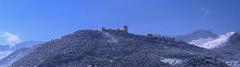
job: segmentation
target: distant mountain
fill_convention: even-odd
[[[235,32],[229,39],[229,43],[236,43],[240,41],[240,33]]]
[[[28,54],[32,51],[33,47],[34,49],[36,45],[37,46],[42,43],[44,42],[36,41],[27,41],[25,42],[24,42],[17,44],[13,47],[6,47],[8,48],[4,51],[0,52],[0,67],[6,67],[11,66],[12,63],[18,60],[24,56]]]
[[[7,51],[0,51],[0,60],[5,57],[12,53],[14,51],[9,51],[11,50]]]
[[[188,43],[193,44],[195,44],[197,46],[209,49],[217,48],[223,46],[227,45],[230,39],[235,40],[234,37],[236,37],[232,35],[238,34],[234,32],[230,32],[219,36],[216,38],[210,38],[202,39],[194,40]]]
[[[219,54],[223,57],[223,60],[227,61],[225,62],[234,67],[240,67],[240,60],[239,62],[240,58],[240,34],[236,32],[230,32],[219,36],[215,38],[205,38],[205,39],[203,38],[195,40],[193,40],[190,42],[187,43],[193,44],[199,47],[204,47],[202,48],[210,49],[217,52]]]
[[[178,41],[179,40],[186,42],[191,42],[193,40],[203,39],[210,38],[216,38],[218,35],[210,31],[204,30],[197,30],[197,31],[184,35],[177,36],[175,37]]]
[[[0,60],[0,67],[7,67],[12,65],[12,63],[13,63],[21,58],[26,55],[30,53],[32,50],[31,48],[20,48],[22,49],[18,49],[7,56]]]
[[[13,50],[24,48],[30,48],[36,46],[38,44],[44,43],[41,41],[25,41],[27,42],[22,42],[17,44],[12,48],[10,49],[15,49]]]
[[[233,65],[233,67],[240,67],[240,34],[239,33],[235,33],[229,38],[228,39],[226,43],[225,41],[225,45],[221,47],[213,49],[212,50],[216,51],[223,56],[228,64]]]
[[[60,39],[53,40],[45,43],[38,47],[34,51],[17,61],[13,63],[12,67],[19,67],[23,66],[34,67],[227,67],[227,65],[219,59],[216,58],[216,54],[212,51],[192,45],[186,43],[181,41],[176,41],[172,38],[160,37],[156,37],[137,35],[117,30],[106,30],[102,31],[90,30],[81,30],[72,34],[64,36]]]
[[[9,45],[0,45],[0,60],[5,57],[12,53],[13,51],[12,49],[11,51],[11,46]]]
[[[15,50],[23,48],[26,48],[35,46],[37,44],[44,43],[41,41],[26,41],[24,42],[20,42],[22,43],[14,44],[16,45],[12,47],[9,45],[0,45],[0,51],[4,51]]]

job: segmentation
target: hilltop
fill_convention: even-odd
[[[70,34],[62,37],[62,38],[49,41],[43,44],[28,55],[25,56],[13,64],[13,67],[23,66],[48,67],[68,67],[66,66],[75,67],[96,67],[94,66],[101,67],[193,67],[197,66],[212,67],[223,67],[228,66],[220,60],[218,60],[215,53],[204,48],[199,47],[192,45],[186,43],[181,41],[177,41],[171,38],[161,37],[154,37],[141,35],[137,35],[129,33],[125,31],[119,30],[105,30],[101,31],[95,30],[80,30]]]

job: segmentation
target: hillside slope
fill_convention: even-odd
[[[217,48],[211,50],[213,50],[217,52],[219,53],[217,54],[221,54],[224,58],[226,62],[234,67],[239,67],[240,65],[240,34],[238,33],[234,33],[228,40],[225,46],[224,46]]]
[[[221,58],[227,63],[231,66],[235,67],[239,67],[240,66],[240,62],[239,59],[240,61],[239,55],[240,57],[240,34],[236,32],[230,32],[225,34],[224,34],[217,36],[219,37],[213,38],[205,38],[205,39],[203,38],[195,40],[193,40],[190,42],[187,43],[192,44],[193,44],[199,47],[201,47],[211,50],[215,51],[217,53],[222,56]]]
[[[232,35],[236,34],[238,34],[234,32],[230,32],[219,36],[215,38],[210,38],[202,39],[194,40],[188,43],[193,44],[194,44],[194,45],[208,49],[212,49],[222,47],[226,45],[228,45],[228,43],[230,39],[230,38],[233,39],[230,37],[236,37]]]
[[[18,60],[22,57],[26,55],[32,51],[30,48],[20,48],[22,49],[18,49],[7,56],[0,60],[0,67],[4,67],[11,66],[14,62]]]
[[[206,49],[197,47],[180,41],[176,41],[170,38],[156,37],[151,37],[131,34],[126,32],[114,30],[101,31],[91,30],[81,30],[72,34],[64,36],[60,39],[58,39],[47,42],[38,48],[28,55],[22,58],[18,61],[14,63],[12,67],[26,66],[31,67],[224,67],[228,65],[215,58],[216,54]]]
[[[14,62],[18,60],[24,56],[28,54],[35,48],[38,46],[40,46],[41,42],[42,43],[44,42],[36,41],[27,41],[25,42],[24,42],[17,44],[14,46],[5,51],[4,53],[0,54],[0,56],[4,56],[1,58],[0,59],[0,67],[6,67],[11,66]]]

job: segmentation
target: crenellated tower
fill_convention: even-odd
[[[128,26],[123,26],[123,31],[128,32]]]
[[[115,29],[108,28],[110,29],[108,29],[104,27],[102,27],[102,31],[113,30],[121,31],[128,32],[128,26],[125,26]]]

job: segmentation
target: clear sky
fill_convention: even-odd
[[[16,38],[21,41],[36,40],[43,40],[43,41],[52,39],[57,38],[61,36],[75,31],[78,29],[97,29],[103,26],[110,27],[118,27],[124,25],[128,25],[130,28],[130,32],[137,33],[137,34],[152,33],[175,35],[184,34],[199,29],[204,29],[212,31],[220,34],[221,33],[233,31],[240,31],[240,0],[0,0],[0,31],[1,33],[0,44],[6,43],[6,41]],[[11,37],[11,35],[15,37]]]

